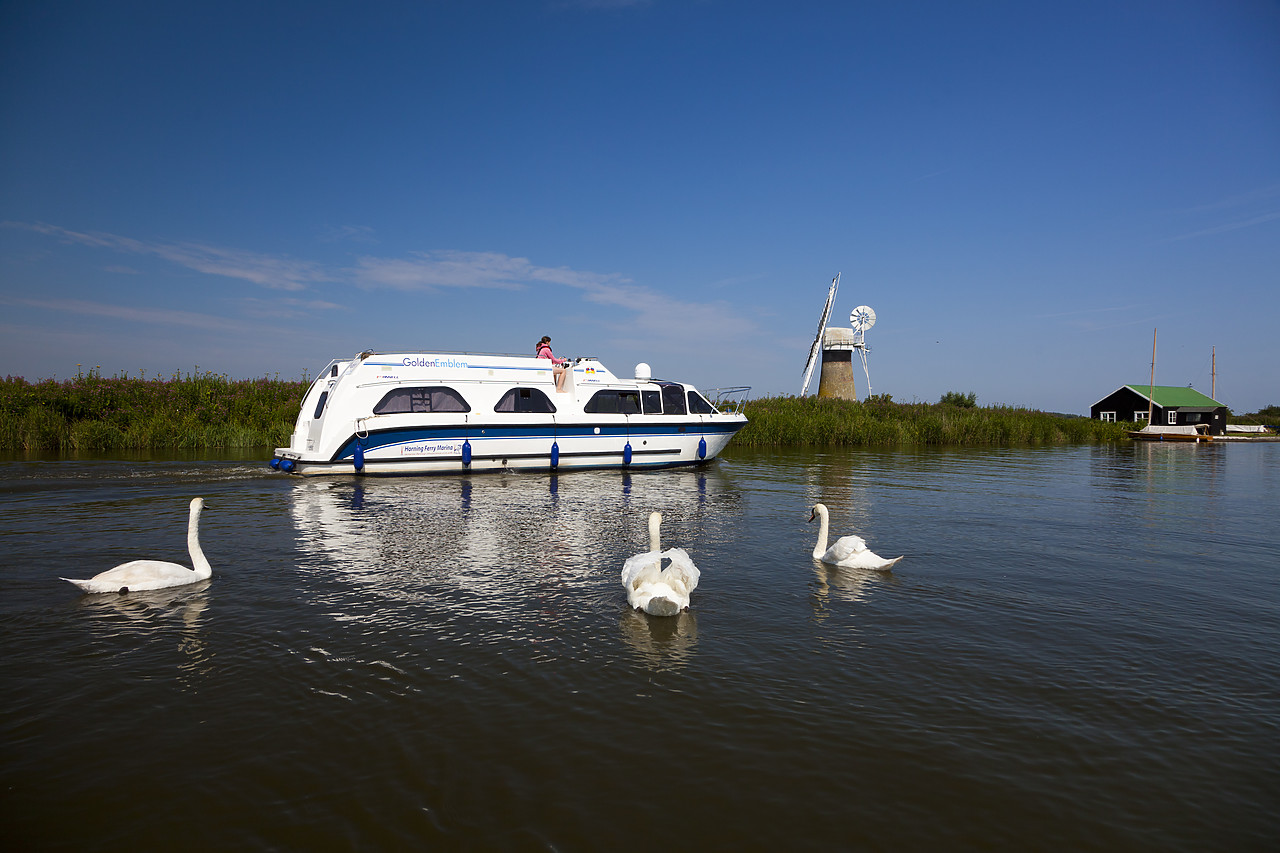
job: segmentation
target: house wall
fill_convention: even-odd
[[[1101,419],[1101,412],[1115,411],[1117,422],[1134,422],[1134,412],[1141,411],[1145,415],[1148,405],[1146,399],[1127,388],[1122,388],[1092,406],[1090,417],[1094,419]],[[1152,422],[1156,424],[1165,424],[1164,410],[1158,405],[1153,407]]]

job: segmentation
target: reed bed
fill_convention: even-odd
[[[966,407],[944,404],[900,404],[881,398],[863,402],[807,397],[772,397],[748,401],[743,410],[750,421],[734,440],[735,444],[756,447],[785,446],[849,446],[880,447],[926,446],[1008,446],[1126,441],[1131,424],[1110,423],[1006,406]]]
[[[287,444],[310,380],[238,379],[198,370],[166,379],[122,376],[102,377],[96,370],[64,381],[49,379],[33,383],[10,376],[0,381],[0,451],[86,453],[125,450],[199,450],[273,447]],[[991,446],[1080,443],[1127,440],[1129,426],[1005,406],[969,407],[945,404],[897,404],[882,396],[862,402],[807,397],[772,397],[747,401],[743,410],[750,421],[733,442],[743,446]]]
[[[0,450],[11,452],[50,452],[77,453],[127,450],[253,448],[287,444],[309,381],[269,379],[236,380],[199,369],[184,376],[175,372],[169,379],[121,376],[103,377],[96,370],[64,381],[50,379],[31,383],[20,377],[5,377],[0,383]]]

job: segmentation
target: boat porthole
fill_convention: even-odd
[[[595,427],[594,430],[594,434],[598,434],[597,435],[600,433],[600,429],[599,427]]]

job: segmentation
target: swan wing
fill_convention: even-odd
[[[655,551],[636,555],[627,559],[621,572],[622,583],[627,592],[630,607],[644,609],[654,594],[654,586],[660,582],[661,576],[660,564],[661,554]]]
[[[850,556],[838,564],[843,567],[847,567],[883,571],[890,569],[904,557],[900,556],[892,559],[883,558],[869,550],[864,550]]]
[[[124,588],[135,591],[161,589],[195,582],[202,579],[198,573],[187,567],[169,562],[150,560],[133,560],[101,573],[88,580],[65,579],[89,593],[115,593]]]
[[[662,579],[684,598],[686,607],[689,594],[697,587],[700,579],[700,571],[684,549],[674,548],[662,553],[662,557],[670,561],[670,565],[662,570]]]
[[[864,539],[855,535],[849,535],[840,538],[830,546],[821,559],[825,562],[840,564],[847,560],[856,558],[857,555],[868,550]]]
[[[661,554],[656,551],[633,555],[625,561],[621,571],[621,581],[624,586],[631,587],[639,580],[656,578],[660,571]]]

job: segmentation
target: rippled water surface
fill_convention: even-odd
[[[261,461],[0,461],[0,818],[7,849],[774,849],[1267,849],[1280,832],[1280,445],[1145,445],[1006,450],[784,452],[731,451],[704,470],[425,479],[304,481],[270,474]],[[664,547],[683,546],[703,571],[691,611],[672,619],[629,612],[618,574],[625,558],[646,549],[648,511],[662,510]],[[88,577],[136,556],[185,562],[186,502],[205,496],[201,538],[215,575],[198,585],[151,593],[86,596],[58,577]],[[805,524],[816,499],[830,506],[834,534],[858,532],[883,556],[907,555],[891,574],[825,568],[810,558],[817,526]]]

